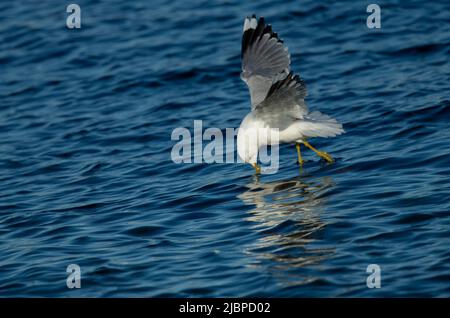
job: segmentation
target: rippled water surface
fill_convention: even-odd
[[[450,296],[450,130],[450,34],[448,1],[382,1],[382,29],[367,29],[366,1],[261,1],[245,4],[241,1],[77,1],[82,10],[82,29],[70,30],[65,27],[66,5],[58,1],[24,1],[0,2],[0,296],[152,296],[328,296]],[[308,85],[307,103],[312,110],[320,110],[342,121],[347,133],[337,138],[311,140],[314,145],[333,154],[337,162],[328,166],[310,152],[304,152],[307,161],[301,172],[297,164],[293,145],[282,145],[279,173],[255,177],[250,166],[242,164],[176,164],[171,160],[172,130],[179,126],[192,130],[194,120],[203,120],[204,127],[237,127],[250,108],[247,89],[240,79],[240,45],[243,17],[254,13],[265,16],[291,50],[293,71],[299,72]],[[74,263],[82,267],[81,289],[66,288],[66,266]],[[366,288],[367,265],[378,264],[381,268],[381,289]]]

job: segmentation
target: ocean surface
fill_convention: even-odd
[[[81,8],[81,29],[66,28],[67,1],[0,1],[0,297],[176,297],[227,296],[298,297],[390,297],[407,296],[450,297],[450,3],[446,1],[381,1],[381,29],[369,29],[366,24],[368,1],[181,1],[77,1]],[[303,151],[307,163],[300,170],[293,145],[281,145],[279,173],[256,177],[250,165],[227,163],[173,163],[171,132],[179,126],[193,131],[194,120],[203,120],[203,128],[237,128],[250,109],[248,89],[240,79],[240,45],[244,17],[253,14],[264,16],[290,49],[293,70],[304,79],[308,87],[307,106],[333,116],[343,123],[347,134],[334,138],[309,140],[315,146],[332,154],[337,162],[328,165],[310,151]],[[66,268],[73,263],[81,268],[81,288],[68,288]],[[381,288],[368,288],[366,268],[373,263],[381,268]]]

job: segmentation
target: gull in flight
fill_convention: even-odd
[[[272,29],[271,25],[266,25],[263,17],[257,19],[254,14],[251,18],[246,18],[244,23],[241,52],[242,68],[241,78],[248,86],[251,99],[251,111],[243,120],[238,131],[237,144],[238,154],[243,161],[252,165],[258,174],[261,170],[257,163],[259,147],[275,143],[268,138],[262,138],[261,131],[277,131],[277,143],[291,143],[296,145],[299,165],[303,165],[300,146],[302,144],[331,164],[334,160],[328,153],[315,149],[307,140],[312,137],[334,137],[344,132],[341,124],[331,117],[317,111],[310,112],[304,100],[307,94],[306,85],[301,78],[290,71],[290,56],[287,48]]]

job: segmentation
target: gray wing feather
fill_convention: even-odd
[[[259,104],[255,107],[254,111],[257,112],[257,116],[260,118],[271,127],[275,127],[281,130],[288,127],[293,122],[306,117],[309,112],[304,100],[307,94],[306,86],[303,80],[297,75],[294,76],[291,71],[283,80],[280,80],[271,86],[267,93],[267,97]]]
[[[242,61],[242,71],[241,78],[245,81],[249,88],[252,106],[253,109],[266,98],[268,92],[273,83],[285,78],[290,69],[290,55],[283,43],[273,31],[270,25],[266,25],[262,16],[258,21],[254,15],[252,18],[246,18],[244,25],[244,31],[242,41],[241,57]]]

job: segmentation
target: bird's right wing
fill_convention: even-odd
[[[252,110],[265,99],[272,85],[278,81],[284,79],[290,71],[290,56],[288,51],[270,25],[266,25],[263,17],[260,17],[258,21],[254,15],[250,18],[246,17],[244,25],[241,50],[242,68],[241,78],[248,85],[251,97]]]

